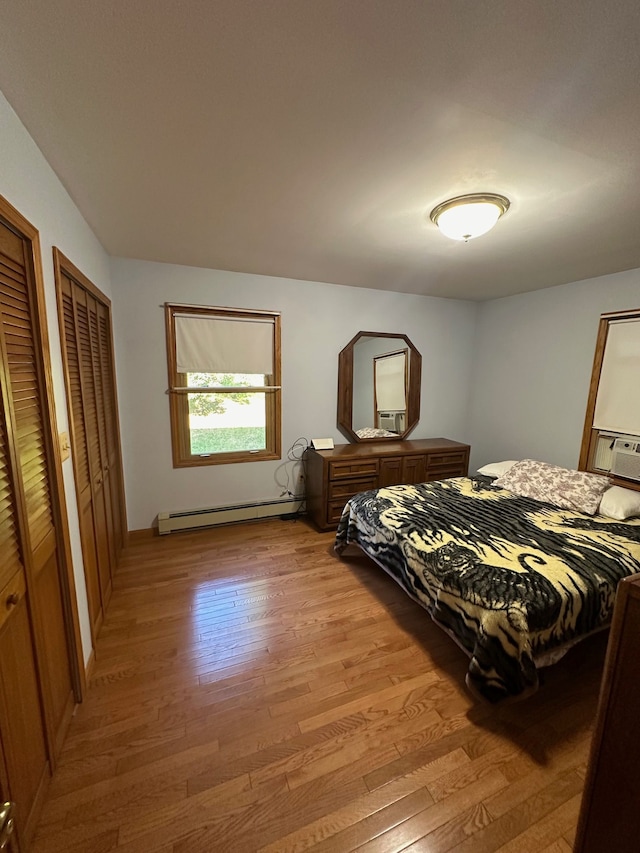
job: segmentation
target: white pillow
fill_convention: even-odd
[[[611,486],[603,495],[598,510],[599,514],[619,520],[624,520],[633,516],[640,515],[640,491],[631,490],[616,486]]]
[[[494,477],[499,477],[506,473],[516,463],[515,459],[506,461],[494,463],[490,463],[478,469],[478,473],[482,475]]]

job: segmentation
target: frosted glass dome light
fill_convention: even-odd
[[[486,233],[494,227],[500,217],[508,210],[510,203],[506,197],[495,194],[470,194],[445,201],[438,205],[431,211],[430,218],[445,236],[455,240],[466,241],[473,239]]]

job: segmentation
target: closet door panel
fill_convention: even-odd
[[[59,567],[49,460],[50,449],[45,426],[45,383],[42,357],[37,348],[35,287],[31,243],[2,222],[3,248],[0,272],[0,331],[4,372],[6,425],[10,425],[15,462],[12,486],[22,519],[19,531],[20,551],[25,568],[32,627],[37,649],[37,666],[50,746],[55,755],[54,744],[60,743],[75,702],[73,688]]]
[[[107,606],[117,559],[125,543],[126,524],[122,478],[110,309],[108,300],[59,250],[53,249],[58,295],[58,308],[61,329],[73,454],[85,570],[89,595],[93,601],[91,608],[94,637]]]
[[[82,376],[78,343],[77,316],[74,294],[76,285],[65,275],[61,275],[59,281],[60,315],[69,410],[69,419],[73,452],[73,461],[76,485],[85,577],[93,638],[96,637],[104,616],[94,524],[93,501],[85,409],[83,402]]]
[[[3,796],[16,802],[18,829],[24,834],[29,832],[41,787],[49,775],[44,728],[31,629],[27,605],[25,572],[20,556],[19,523],[13,483],[12,463],[8,446],[5,416],[6,394],[0,397],[0,532],[0,726],[6,775],[3,785]]]
[[[23,576],[18,576],[2,592],[4,602],[11,594],[17,602],[3,618],[0,633],[0,724],[10,789],[10,797],[16,804],[16,816],[21,842],[32,833],[34,813],[37,809],[39,795],[50,774],[47,758],[36,667]]]
[[[94,369],[91,330],[87,294],[80,288],[74,287],[74,294],[78,354],[81,380],[82,396],[86,433],[96,550],[96,554],[103,612],[105,611],[111,592],[111,556],[108,538],[103,485],[104,480],[98,416],[98,406],[94,381]]]
[[[45,439],[39,391],[40,385],[34,345],[30,302],[22,240],[14,235],[20,246],[15,246],[13,258],[4,257],[4,273],[7,269],[11,274],[0,274],[0,300],[6,363],[14,412],[13,422],[17,440],[31,546],[36,547],[53,528],[51,497],[49,489]],[[16,262],[16,257],[20,257],[21,265]]]
[[[0,397],[0,588],[4,588],[9,581],[18,571],[22,571],[22,565],[20,559],[13,487],[8,466],[8,455],[5,428],[2,420],[1,399]]]
[[[85,577],[86,583],[92,631],[94,639],[102,624],[104,616],[102,604],[102,596],[99,577],[97,551],[94,528],[93,505],[90,501],[85,507],[79,507],[80,532],[81,536]]]
[[[59,583],[59,570],[56,551],[52,549],[37,574],[35,580],[35,592],[39,605],[39,629],[46,642],[47,650],[44,662],[47,669],[46,681],[50,702],[55,715],[54,720],[55,754],[57,755],[61,749],[69,720],[75,704],[71,690],[70,679],[61,677],[61,673],[68,672],[68,656],[67,643],[64,628],[65,620]]]
[[[98,312],[98,302],[87,293],[87,303],[95,393],[99,444],[101,464],[102,478],[99,484],[103,492],[104,512],[104,517],[107,529],[107,546],[109,550],[111,567],[115,567],[117,558],[111,496],[110,470],[107,443],[107,432],[105,402],[105,393],[101,360],[101,351]]]
[[[7,417],[11,407],[8,370],[3,331],[4,306],[9,300],[6,295],[16,289],[17,276],[13,258],[20,255],[22,248],[18,237],[0,224],[0,733],[3,756],[3,795],[16,804],[17,833],[26,840],[32,829],[41,790],[50,773],[32,630],[28,605],[26,577],[23,559],[25,516],[19,517],[17,475],[19,466],[15,451],[15,431]]]

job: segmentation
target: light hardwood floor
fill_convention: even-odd
[[[464,687],[467,657],[392,580],[361,554],[341,561],[332,552],[333,534],[317,534],[305,521],[277,520],[135,542],[126,551],[96,652],[96,663],[86,701],[77,710],[50,789],[33,853],[233,853],[301,851],[471,853],[569,853],[574,837],[607,635],[589,638],[547,671],[539,693],[523,702],[497,708],[477,702]]]

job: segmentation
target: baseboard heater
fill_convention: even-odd
[[[243,521],[253,520],[294,514],[300,512],[304,499],[300,497],[252,503],[170,512],[162,512],[158,514],[158,533],[163,535],[179,531],[183,531],[209,527]]]

